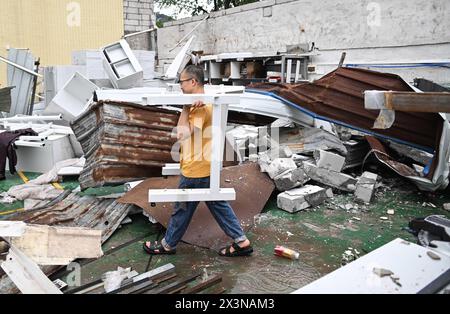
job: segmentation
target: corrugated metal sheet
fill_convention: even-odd
[[[5,112],[9,112],[11,107],[11,90],[15,87],[8,87],[4,88],[0,88],[0,111]]]
[[[443,120],[439,114],[396,112],[396,121],[391,129],[372,131],[373,124],[378,115],[378,110],[365,110],[364,105],[364,91],[371,90],[413,91],[413,89],[397,75],[352,68],[339,68],[313,83],[291,84],[252,84],[250,88],[272,93],[275,97],[279,97],[295,106],[300,110],[304,110],[318,118],[364,130],[369,131],[375,135],[379,135],[402,141],[431,152],[437,151],[442,130]]]
[[[10,117],[19,114],[29,114],[30,101],[33,89],[34,76],[20,69],[8,64],[7,69],[7,81],[9,86],[13,86],[15,87],[12,91],[12,101],[10,113]],[[34,66],[35,58],[28,49],[18,49],[10,48],[8,54],[8,60],[13,62],[34,72]]]
[[[82,189],[99,186],[117,184],[161,175],[161,168],[167,163],[172,163],[171,150],[176,141],[171,135],[178,122],[178,112],[128,103],[118,102],[100,102],[95,104],[85,113],[72,123],[72,128],[83,149],[87,161],[85,169],[81,173],[79,180]]]
[[[102,244],[108,239],[120,225],[124,218],[127,216],[133,205],[118,203],[116,199],[101,198],[97,198],[93,196],[81,196],[71,193],[64,199],[51,206],[45,208],[20,212],[3,218],[10,221],[23,221],[30,224],[45,225],[53,225],[71,227],[84,227],[98,230],[102,230]],[[17,293],[18,291],[16,287],[6,275],[0,276],[0,293],[5,294]],[[47,276],[59,270],[60,266],[46,266],[41,268]]]

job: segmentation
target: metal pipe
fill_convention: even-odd
[[[20,135],[19,140],[24,141],[28,141],[35,142],[44,141],[45,139],[44,137],[40,136],[21,136]]]
[[[17,146],[26,147],[38,147],[36,148],[44,147],[45,145],[45,143],[34,142],[30,142],[19,140],[18,140],[13,143]]]
[[[202,23],[208,19],[209,19],[210,16],[208,15],[199,23],[187,34],[171,49],[168,51],[170,52],[177,48],[180,44],[196,30]]]
[[[55,121],[62,120],[62,114],[55,116],[25,116],[21,117],[20,115],[18,118],[18,116],[7,118],[0,119],[0,122],[20,122],[25,121],[23,122],[34,121]]]
[[[0,57],[0,61],[3,61],[15,67],[32,75],[38,77],[43,78],[43,76],[26,68],[15,63],[1,56]]]
[[[129,37],[135,36],[145,33],[155,31],[159,28],[155,27],[157,28],[153,28],[142,31],[129,34],[123,36],[124,40],[125,39]]]

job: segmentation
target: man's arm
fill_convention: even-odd
[[[191,106],[184,106],[180,116],[177,126],[177,139],[179,140],[183,140],[191,136],[194,131],[194,126],[193,124],[189,122],[189,115]],[[194,108],[199,108],[205,105],[200,101],[197,102],[195,102],[192,106]]]

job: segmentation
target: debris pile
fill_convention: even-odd
[[[82,189],[107,185],[117,185],[150,177],[161,176],[161,169],[167,163],[173,162],[171,151],[176,140],[172,135],[172,131],[176,126],[178,118],[178,112],[152,107],[145,107],[129,103],[105,102],[100,102],[94,104],[71,124],[73,130],[82,147],[86,160],[86,165],[80,175],[79,181]]]

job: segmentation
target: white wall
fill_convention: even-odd
[[[311,60],[317,67],[311,77],[316,78],[334,69],[339,61],[342,52],[347,51],[346,63],[354,64],[367,63],[398,63],[401,67],[409,63],[434,63],[444,61],[450,62],[450,0],[380,0],[376,1],[362,0],[324,0],[320,1],[306,0],[270,0],[213,13],[210,18],[193,33],[197,36],[193,49],[203,50],[208,54],[216,54],[226,52],[284,52],[287,45],[314,42],[319,54]],[[159,59],[161,63],[169,63],[179,49],[169,52],[182,37],[191,30],[204,16],[192,18],[166,23],[164,28],[158,30],[158,45]],[[408,81],[420,76],[439,82],[450,82],[450,69],[442,67],[414,67],[410,68],[372,68],[376,70],[400,74]]]

